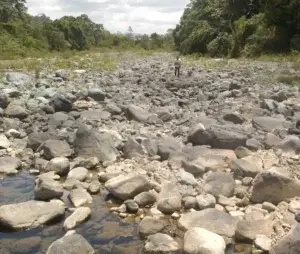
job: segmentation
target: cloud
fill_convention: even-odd
[[[43,13],[53,19],[59,18],[65,15],[70,15],[77,16],[83,14],[87,14],[94,22],[103,24],[105,28],[113,32],[121,31],[125,33],[130,25],[135,33],[143,33],[150,34],[154,32],[161,33],[165,33],[170,28],[174,28],[179,21],[184,9],[189,2],[189,0],[43,0],[27,0],[28,12],[31,14],[35,15]]]

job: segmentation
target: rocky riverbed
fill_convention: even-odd
[[[43,70],[38,77],[30,73],[8,71],[0,83],[0,253],[87,253],[185,253],[189,254],[254,253],[269,253],[274,254],[299,253],[300,189],[299,172],[300,156],[300,99],[298,87],[275,82],[271,76],[283,72],[287,75],[294,75],[296,70],[285,65],[270,63],[254,62],[250,65],[236,61],[219,69],[205,69],[198,65],[184,67],[180,78],[174,78],[172,60],[167,53],[146,57],[127,57],[119,65],[117,71],[75,70]],[[270,84],[266,84],[266,78],[259,79],[262,72],[270,77]]]

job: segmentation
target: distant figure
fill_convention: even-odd
[[[181,61],[181,59],[179,55],[176,57],[175,66],[175,77],[177,74],[178,78],[180,75]]]

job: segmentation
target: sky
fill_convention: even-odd
[[[134,33],[150,34],[154,32],[162,34],[166,32],[168,28],[174,28],[178,22],[186,6],[191,1],[187,0],[27,0],[28,12],[33,15],[44,14],[52,19],[55,19],[67,15],[77,16],[83,14],[87,14],[93,22],[103,24],[105,28],[112,32],[126,32],[131,25]]]

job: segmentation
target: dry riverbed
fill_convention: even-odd
[[[165,53],[146,55],[127,53],[96,53],[92,55],[73,56],[68,59],[32,59],[0,62],[3,73],[0,86],[0,253],[7,253],[71,253],[89,254],[94,253],[210,253],[214,254],[231,253],[268,253],[275,254],[288,253],[299,246],[300,196],[299,166],[300,162],[300,107],[298,63],[290,61],[199,59],[185,58],[181,78],[174,77],[172,54]]]

